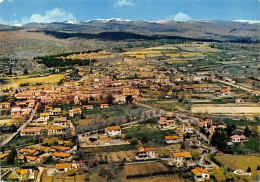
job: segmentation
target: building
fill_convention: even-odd
[[[69,115],[70,117],[74,117],[74,115],[78,114],[82,114],[82,112],[81,108],[76,108],[69,110]]]
[[[11,115],[14,116],[20,116],[21,114],[21,108],[19,107],[12,107],[11,110]]]
[[[64,129],[60,126],[51,126],[49,130],[48,131],[48,135],[60,135],[64,133]]]
[[[40,127],[32,127],[34,128],[30,128],[22,129],[20,133],[20,136],[32,136],[41,135],[42,128]]]
[[[67,118],[65,117],[55,117],[53,120],[53,125],[58,126],[66,126],[67,120]]]
[[[112,127],[107,127],[106,130],[107,135],[110,136],[121,135],[121,127],[119,126],[110,126]]]
[[[0,109],[10,109],[11,103],[7,102],[4,102],[0,103]]]
[[[66,163],[62,164],[56,164],[56,172],[67,172],[67,171],[72,169],[77,170],[79,168],[79,164],[73,163]]]
[[[93,105],[83,105],[83,109],[87,109],[91,110],[95,108],[94,107]]]
[[[178,153],[173,153],[172,155],[172,159],[171,163],[170,161],[171,165],[175,165],[177,167],[188,166],[193,165],[192,156],[190,152],[180,152]]]
[[[155,148],[149,148],[139,147],[137,151],[137,155],[135,156],[136,160],[139,160],[152,159],[156,158],[155,153]]]
[[[181,140],[178,135],[174,135],[172,136],[165,136],[165,142],[169,144],[172,143],[177,143],[181,141]]]
[[[171,119],[172,120],[165,118],[167,117],[160,117],[160,118],[157,124],[158,128],[163,129],[163,128],[167,128],[174,127],[176,123],[176,121]]]
[[[55,152],[60,152],[65,153],[63,152],[68,153],[71,148],[70,147],[58,146],[51,146],[51,150]]]
[[[61,115],[61,113],[62,115],[61,108],[55,108],[50,110],[49,111],[50,115]]]
[[[248,138],[243,135],[234,135],[230,137],[231,141],[235,143],[243,142],[248,141]]]
[[[101,108],[109,108],[109,104],[101,104]]]
[[[68,160],[71,156],[71,154],[67,153],[53,153],[53,158],[55,159]]]
[[[50,113],[41,113],[40,115],[40,119],[44,121],[48,121],[50,118]]]
[[[235,101],[235,103],[239,104],[237,103],[243,103],[244,101],[244,99],[243,99],[239,97],[240,98],[236,98]]]
[[[191,170],[192,173],[195,181],[197,182],[201,181],[205,181],[210,179],[210,175],[208,171],[207,170],[203,168],[198,168],[198,167],[196,168]]]
[[[34,149],[20,149],[18,153],[22,155],[35,156],[40,153],[38,152],[40,151],[38,151]]]

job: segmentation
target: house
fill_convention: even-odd
[[[19,181],[26,181],[32,179],[30,180],[34,179],[34,173],[32,169],[15,169],[14,174],[15,177],[19,179]]]
[[[25,160],[29,163],[35,163],[36,162],[38,158],[34,156],[28,156],[22,155],[17,159],[21,162],[24,162]]]
[[[192,126],[183,126],[181,132],[186,133],[193,133],[194,129],[194,127]]]
[[[196,139],[191,139],[189,143],[190,143],[190,146],[195,147],[200,147],[201,143],[201,141]]]
[[[56,159],[68,160],[71,156],[71,154],[67,153],[53,153],[53,158]]]
[[[192,157],[191,153],[189,152],[180,152],[178,153],[173,153],[172,156],[172,161],[170,162],[171,164],[177,166],[175,167],[189,166],[193,164]]]
[[[10,154],[8,153],[3,153],[5,154],[0,154],[0,160],[2,160],[6,159],[6,157]]]
[[[53,125],[58,126],[66,126],[67,120],[67,118],[65,117],[55,117],[53,120]]]
[[[191,170],[192,173],[195,181],[197,182],[201,181],[205,181],[210,179],[210,175],[208,171],[206,169],[197,167],[197,168]]]
[[[69,111],[69,115],[70,117],[74,117],[74,115],[78,114],[82,114],[82,112],[81,108],[74,108],[70,110]]]
[[[11,110],[11,115],[14,116],[20,116],[21,114],[21,108],[19,107],[12,107]]]
[[[50,118],[50,113],[41,113],[40,116],[41,120],[48,121]]]
[[[165,142],[169,144],[172,143],[177,143],[181,141],[181,140],[178,135],[174,135],[172,136],[165,136]]]
[[[7,102],[4,102],[0,103],[0,109],[10,109],[11,103]]]
[[[58,115],[62,114],[61,109],[62,108],[55,108],[50,110],[49,111],[50,115]]]
[[[243,135],[234,135],[230,137],[231,141],[235,143],[243,142],[248,141],[248,138]]]
[[[246,116],[246,120],[249,121],[254,121],[255,117],[253,116]]]
[[[163,128],[169,128],[175,126],[176,121],[174,120],[167,119],[166,117],[160,117],[160,118],[157,124],[158,128],[162,129]]]
[[[208,126],[212,125],[212,119],[208,118],[204,121],[198,122],[198,124],[201,128],[202,127],[208,128]]]
[[[32,127],[34,128],[30,128],[22,129],[20,133],[20,136],[32,136],[41,135],[42,128],[40,127]]]
[[[87,109],[91,110],[95,108],[94,107],[93,105],[83,105],[83,109]]]
[[[137,151],[137,155],[135,157],[136,161],[137,160],[153,159],[156,158],[155,153],[155,148],[149,148],[139,147]]]
[[[71,169],[73,169],[77,170],[79,168],[79,164],[73,163],[66,163],[62,164],[56,164],[56,172],[66,172]]]
[[[45,106],[45,112],[48,112],[53,109],[53,107],[46,105]]]
[[[237,103],[243,103],[244,101],[244,99],[243,99],[239,97],[240,98],[236,98],[235,101],[235,103],[239,104]]]
[[[18,153],[22,155],[37,156],[35,155],[39,154],[39,151],[38,151],[34,149],[20,149]]]
[[[109,104],[101,104],[101,108],[109,108]]]
[[[70,147],[58,146],[51,146],[51,150],[55,152],[63,152],[68,153],[70,149]]]
[[[48,135],[59,135],[64,133],[64,129],[60,126],[51,126],[49,130],[48,131]]]
[[[119,126],[110,126],[112,127],[107,127],[106,130],[107,135],[110,136],[121,135],[121,127]]]

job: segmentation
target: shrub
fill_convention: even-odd
[[[138,139],[136,138],[134,138],[130,140],[130,144],[133,145],[139,144],[138,143]]]

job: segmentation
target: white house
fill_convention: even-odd
[[[137,155],[135,156],[136,160],[139,160],[152,159],[156,158],[155,153],[155,148],[149,148],[139,147],[137,151]]]
[[[173,157],[172,161],[170,161],[171,164],[177,166],[175,167],[189,166],[193,164],[192,157],[191,153],[189,152],[180,152],[178,153],[173,153],[172,155],[172,159]]]
[[[207,170],[203,168],[198,168],[198,167],[196,168],[191,170],[192,174],[193,174],[194,180],[200,182],[198,181],[202,181],[209,180],[210,179],[210,175],[208,171]]]
[[[174,136],[165,136],[165,142],[169,144],[172,143],[177,143],[181,141],[181,139],[176,135],[172,135]]]
[[[230,137],[231,141],[235,143],[243,142],[248,141],[248,138],[243,135],[234,135]]]
[[[112,127],[107,127],[106,130],[107,135],[111,136],[120,135],[121,135],[121,127],[119,126],[110,126]]]

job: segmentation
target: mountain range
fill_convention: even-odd
[[[134,38],[141,39],[175,39],[177,38],[184,39],[214,41],[249,42],[259,42],[260,24],[247,22],[235,21],[204,20],[198,21],[185,21],[185,22],[170,20],[159,20],[155,21],[145,20],[127,20],[116,18],[111,19],[101,19],[85,21],[49,22],[51,23],[31,23],[20,26],[12,26],[0,25],[0,31],[15,30],[23,30],[43,32],[48,35],[50,35],[60,39],[65,39],[75,37],[90,39],[90,38],[101,39],[107,39],[112,40],[114,37],[116,40],[134,39]]]

